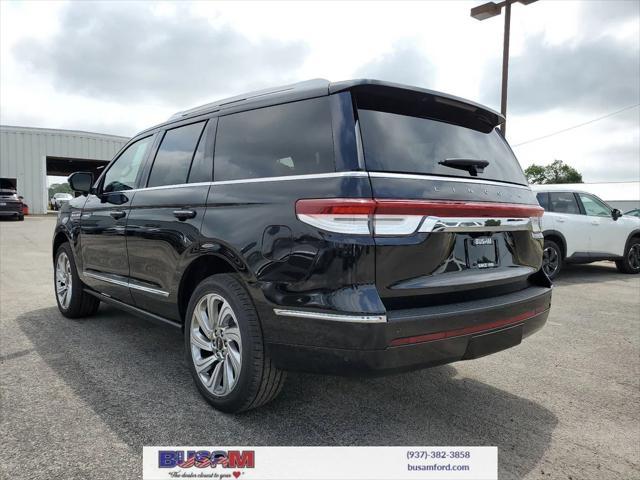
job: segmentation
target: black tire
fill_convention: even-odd
[[[238,276],[230,274],[221,274],[208,277],[199,284],[191,296],[186,314],[184,331],[186,360],[198,390],[213,407],[224,412],[235,413],[256,408],[274,399],[282,389],[286,376],[285,372],[276,368],[264,346],[261,326],[257,312],[247,291]],[[211,390],[216,386],[207,387],[197,371],[194,356],[208,354],[206,350],[193,346],[194,354],[192,350],[192,328],[207,342],[208,338],[199,324],[194,324],[194,309],[210,294],[218,296],[229,304],[240,332],[241,340],[240,356],[241,360],[240,373],[235,376],[235,383],[228,393],[215,395]],[[212,380],[219,361],[211,365],[211,371],[202,370],[202,375]],[[212,340],[211,345],[215,344],[216,340]],[[216,355],[212,352],[210,357]],[[216,336],[212,331],[211,336]]]
[[[99,299],[89,294],[84,291],[84,285],[78,275],[74,257],[69,242],[62,243],[56,252],[54,260],[54,293],[59,310],[66,318],[79,318],[91,316],[97,312],[100,303]],[[71,278],[71,289],[70,298],[66,306],[62,304],[57,291],[58,285],[57,280],[57,267],[60,256],[65,254],[69,262],[69,271]]]
[[[562,268],[563,264],[562,250],[557,243],[552,240],[544,239],[543,256],[543,272],[552,280],[557,277]]]
[[[24,221],[24,215],[19,215],[17,218],[18,221]]]
[[[624,253],[623,258],[615,262],[617,268],[621,273],[630,274],[636,274],[640,273],[640,237],[634,237],[629,240],[626,246]]]

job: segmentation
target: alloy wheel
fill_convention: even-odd
[[[219,294],[205,294],[197,303],[192,315],[190,337],[191,353],[195,369],[202,384],[215,396],[227,396],[237,384],[242,365],[242,343],[240,330],[236,316],[229,302]]]
[[[629,250],[628,255],[628,260],[630,267],[634,270],[640,269],[640,244],[633,244]]]
[[[559,259],[559,255],[556,249],[552,247],[546,247],[543,251],[543,264],[542,268],[546,275],[551,278],[557,271],[559,267],[560,260]]]
[[[63,251],[58,256],[56,264],[55,278],[56,288],[56,293],[59,303],[65,310],[69,308],[72,294],[72,280],[71,265],[67,254]]]

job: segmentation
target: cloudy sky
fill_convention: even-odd
[[[421,86],[465,97],[499,109],[503,16],[480,22],[469,17],[469,9],[483,2],[460,1],[321,3],[301,2],[223,3],[82,2],[0,2],[0,124],[76,129],[130,136],[142,129],[162,121],[176,111],[254,89],[320,77],[335,81],[357,77],[376,78]],[[582,1],[542,0],[528,6],[513,5],[507,137],[524,167],[532,163],[546,164],[560,158],[581,171],[586,182],[640,180],[640,0]]]

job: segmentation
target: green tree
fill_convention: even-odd
[[[525,174],[529,183],[532,184],[542,184],[546,183],[545,167],[539,165],[533,164],[525,169]]]
[[[525,174],[529,182],[533,184],[552,184],[575,183],[583,183],[582,175],[574,168],[566,164],[561,160],[556,159],[554,162],[548,165],[544,166],[533,164],[525,169]]]

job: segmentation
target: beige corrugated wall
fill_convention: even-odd
[[[129,139],[124,137],[77,131],[7,126],[0,126],[0,177],[16,178],[20,195],[24,196],[25,202],[29,205],[31,213],[36,214],[46,213],[48,198],[46,180],[46,156],[102,160],[111,160],[114,156]]]

